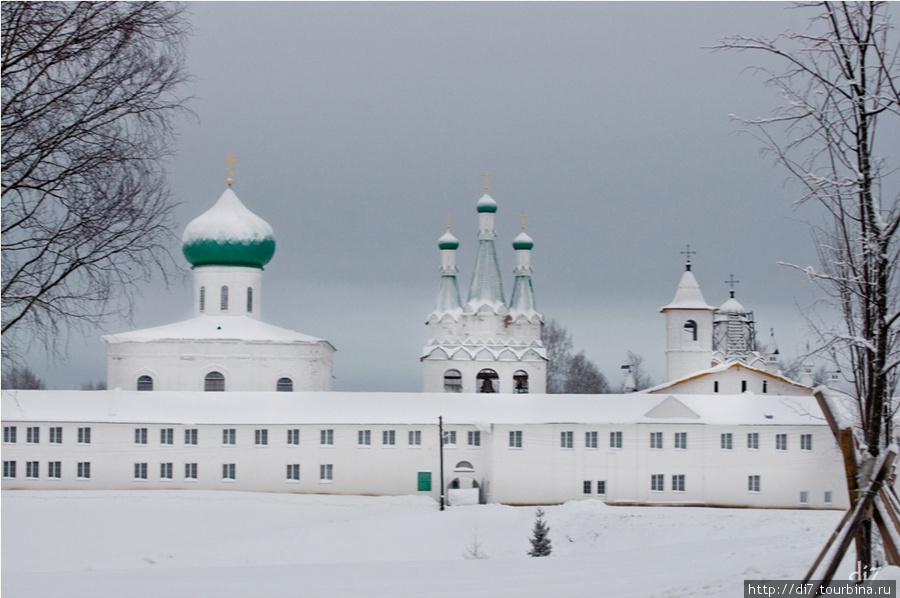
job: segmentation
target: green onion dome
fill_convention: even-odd
[[[223,193],[213,207],[190,222],[185,229],[183,236],[183,253],[188,262],[194,267],[201,266],[235,266],[261,268],[273,258],[275,247],[274,232],[268,223],[248,210],[229,187]]]
[[[439,238],[439,249],[444,250],[453,250],[458,249],[460,243],[456,237],[448,230]]]
[[[516,250],[532,250],[534,243],[530,236],[523,231],[514,239],[513,244],[513,248]]]
[[[489,195],[486,192],[477,203],[477,212],[480,213],[486,212],[491,213],[496,213],[498,208],[496,201]]]

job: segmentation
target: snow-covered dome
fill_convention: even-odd
[[[534,243],[530,236],[523,231],[513,240],[513,248],[516,250],[532,250]]]
[[[498,207],[496,202],[489,194],[485,193],[479,200],[477,203],[477,212],[481,213],[484,212],[493,213],[497,212]]]
[[[439,249],[443,250],[458,249],[459,245],[458,239],[448,230],[439,238]]]
[[[742,314],[746,313],[744,307],[732,296],[727,300],[723,303],[719,309],[719,313],[726,314]]]
[[[237,266],[261,268],[272,259],[275,249],[275,242],[273,230],[267,222],[247,209],[229,186],[221,195],[214,206],[190,222],[185,229],[183,236],[183,254],[192,266]]]

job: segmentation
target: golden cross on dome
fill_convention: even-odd
[[[451,229],[451,211],[447,211],[446,214],[446,227],[448,231]]]
[[[486,170],[483,174],[484,180],[484,190],[487,191],[489,190],[489,181],[490,175],[489,171]]]
[[[227,175],[228,177],[226,181],[229,187],[233,184],[233,164],[238,161],[234,157],[233,153],[229,152],[226,157],[225,161],[227,165]]]
[[[521,212],[521,230],[524,231],[525,231],[526,227],[525,222],[525,211]]]

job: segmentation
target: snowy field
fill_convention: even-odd
[[[742,596],[742,579],[799,579],[841,517],[841,512],[644,507],[609,507],[593,499],[544,508],[554,551],[548,559],[527,557],[535,509],[494,505],[455,507],[440,512],[435,501],[421,497],[350,497],[205,491],[5,491],[2,495],[2,596],[7,597],[217,597],[474,597],[621,596],[625,597]],[[466,558],[477,546],[487,559]],[[849,558],[839,573],[844,579],[852,568]]]

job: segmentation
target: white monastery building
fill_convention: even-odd
[[[672,302],[664,307],[668,382],[645,391],[611,395],[544,395],[548,362],[541,339],[542,315],[536,310],[530,256],[534,243],[524,230],[512,241],[516,259],[512,297],[506,302],[494,243],[497,203],[486,192],[476,205],[479,222],[477,258],[465,304],[460,296],[456,253],[460,243],[448,230],[439,240],[441,263],[437,305],[426,320],[422,393],[331,393],[333,346],[326,341],[266,324],[261,318],[263,269],[275,253],[273,229],[242,204],[229,185],[213,207],[186,226],[182,250],[193,269],[194,317],[184,322],[104,337],[108,352],[108,391],[2,391],[3,489],[100,489],[185,488],[366,495],[424,494],[453,503],[545,504],[594,497],[612,504],[653,504],[804,508],[847,508],[848,502],[841,457],[809,386],[789,380],[778,371],[774,337],[762,352],[756,349],[753,317],[732,295],[720,309],[707,304],[688,262]]]

